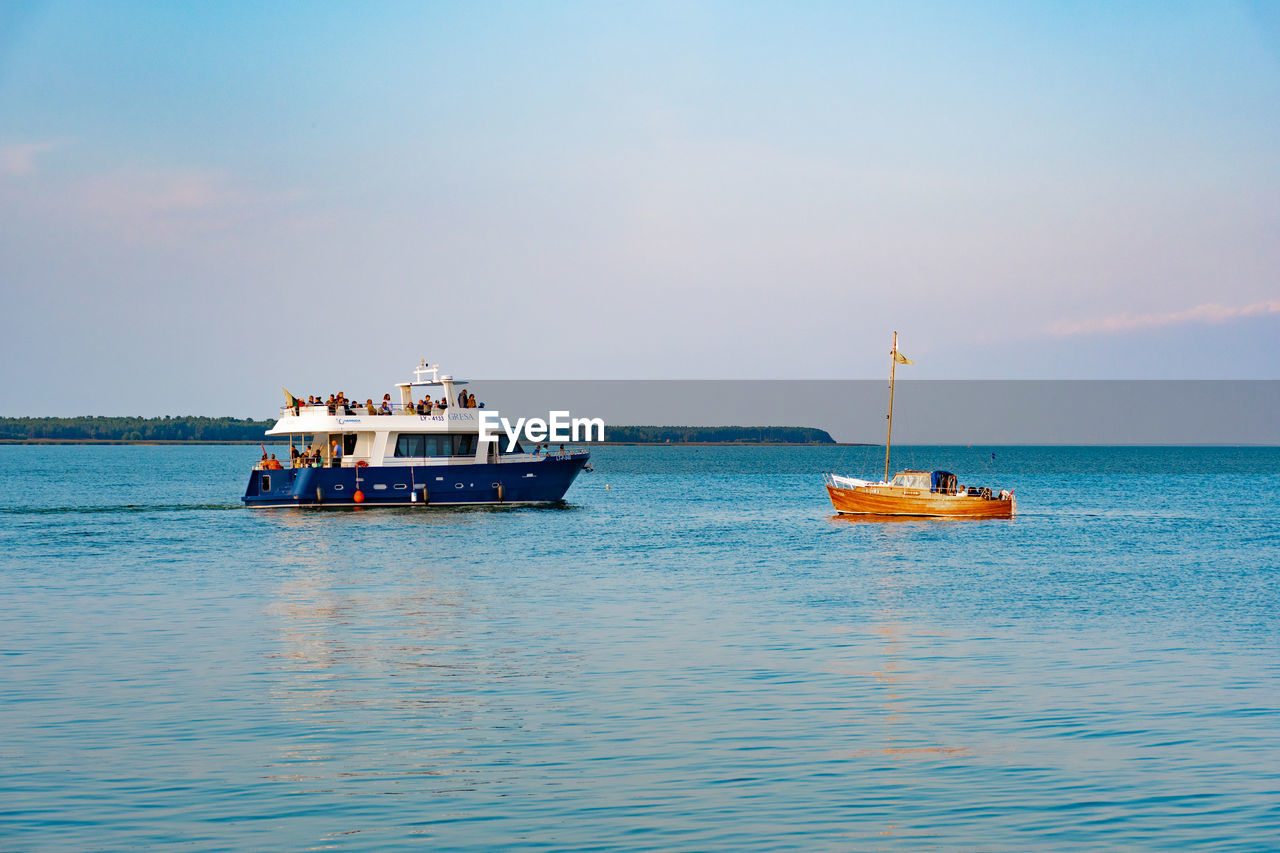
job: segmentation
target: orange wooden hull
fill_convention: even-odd
[[[828,484],[827,489],[834,508],[840,513],[891,516],[944,517],[961,518],[1012,518],[1016,510],[1016,501],[1011,497],[1006,500],[933,493],[927,491],[880,485],[840,488]]]

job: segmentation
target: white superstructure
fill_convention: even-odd
[[[532,454],[503,452],[506,443],[496,438],[481,441],[479,434],[481,408],[462,408],[457,403],[458,390],[468,383],[440,373],[439,365],[429,365],[424,361],[414,372],[415,380],[396,384],[400,400],[390,405],[391,414],[369,413],[366,404],[351,404],[352,413],[326,405],[308,405],[297,400],[294,406],[283,406],[278,422],[266,434],[270,436],[289,436],[292,444],[301,448],[309,446],[319,452],[326,467],[333,465],[334,441],[340,441],[342,448],[338,467],[365,466],[418,466],[497,462],[499,454],[504,462],[532,458]],[[445,407],[433,407],[430,414],[419,413],[415,399],[419,393],[444,401]]]

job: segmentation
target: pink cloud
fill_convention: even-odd
[[[82,205],[95,213],[119,216],[154,218],[211,211],[233,204],[242,199],[242,194],[231,187],[226,179],[213,173],[194,172],[125,171],[98,176],[82,185],[80,198]]]
[[[38,143],[23,143],[0,146],[0,173],[15,177],[31,174],[35,171],[37,156],[59,146],[58,142],[42,142]]]
[[[106,233],[119,242],[147,246],[171,247],[220,235],[229,237],[264,223],[295,222],[294,211],[301,194],[296,191],[263,192],[234,173],[216,169],[125,166],[107,170],[86,170],[81,163],[64,170],[40,169],[39,152],[60,143],[0,147],[0,203],[10,212],[22,211],[25,218],[42,220],[47,228]],[[6,180],[7,174],[24,176]]]
[[[1046,330],[1049,334],[1060,337],[1118,332],[1190,324],[1219,324],[1239,319],[1280,313],[1280,301],[1269,300],[1238,307],[1208,303],[1178,312],[1139,314],[1120,314],[1077,321],[1061,321],[1048,326]]]
[[[71,204],[82,218],[125,239],[146,243],[166,243],[187,238],[195,238],[242,225],[265,211],[293,201],[297,194],[285,193],[272,195],[256,192],[226,174],[203,170],[151,170],[129,169],[98,175],[76,184],[70,197]]]

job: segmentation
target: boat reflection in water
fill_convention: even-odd
[[[951,520],[960,522],[979,521],[984,519],[979,516],[933,516],[911,515],[894,515],[867,513],[838,513],[828,516],[828,521],[834,524],[856,525],[865,523],[870,524],[885,524],[896,523],[904,527],[914,526],[923,529]]]
[[[825,474],[825,483],[830,500],[838,513],[876,518],[904,517],[968,518],[973,519],[1012,518],[1016,511],[1016,503],[1012,491],[1003,490],[997,493],[986,487],[966,487],[958,483],[957,477],[950,472],[939,470],[931,471],[903,470],[889,480],[889,471],[895,374],[897,365],[914,363],[899,352],[895,331],[891,353],[890,394],[884,477],[879,483],[832,473]]]

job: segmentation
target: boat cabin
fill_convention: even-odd
[[[415,380],[397,384],[399,401],[385,406],[389,413],[370,414],[364,406],[343,408],[304,404],[296,400],[281,408],[279,420],[266,434],[270,436],[289,436],[291,448],[314,450],[312,459],[294,463],[294,467],[368,467],[423,466],[496,462],[499,457],[530,457],[518,443],[508,454],[505,436],[482,441],[479,434],[481,408],[467,408],[455,405],[459,390],[468,383],[439,373],[439,366],[424,363],[414,371]],[[428,395],[445,406],[433,406],[424,413],[414,402],[418,395]],[[341,445],[341,453],[335,453],[335,441]]]
[[[934,471],[923,471],[905,470],[896,474],[888,485],[901,488],[946,494],[956,494],[958,490],[956,475],[950,472],[940,470]]]

